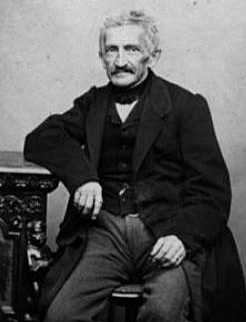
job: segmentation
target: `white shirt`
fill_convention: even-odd
[[[122,122],[123,123],[124,123],[130,113],[135,105],[136,105],[137,101],[137,100],[129,104],[124,104],[116,103],[116,109],[120,118]]]

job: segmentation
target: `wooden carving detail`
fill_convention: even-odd
[[[5,228],[2,220],[0,223],[0,252],[1,256],[0,267],[0,273],[1,271],[0,278],[0,299],[2,299],[2,301],[6,301],[6,295],[8,279],[9,279],[8,275],[10,264],[11,259],[9,255],[10,246],[7,242],[5,238],[6,232],[6,226]]]
[[[11,189],[11,190],[15,189],[25,191],[38,191],[49,192],[53,190],[57,187],[58,183],[58,179],[52,176],[39,174],[28,174],[17,173],[19,174],[13,173],[1,173],[0,176],[0,190],[6,190]]]
[[[32,220],[39,217],[44,217],[46,209],[46,204],[43,196],[39,195],[18,195],[9,194],[0,196],[0,216],[3,222],[3,226],[5,227],[7,226],[8,231],[20,231],[23,227],[23,220]]]
[[[42,207],[42,200],[41,196],[37,195],[25,196],[19,196],[8,194],[9,195],[0,196],[0,214],[1,214],[7,211],[9,215],[13,213],[18,214],[23,214],[23,212],[30,214],[33,214],[37,212],[41,212],[43,210]]]
[[[0,155],[0,163],[3,167],[0,173],[0,321],[9,322],[37,322],[36,305],[39,294],[40,286],[49,264],[52,258],[52,254],[49,248],[46,244],[46,212],[47,194],[55,189],[58,184],[58,179],[39,168],[35,168],[35,166],[26,165],[23,161],[23,156],[18,153],[6,153],[2,152]]]
[[[1,272],[0,277],[0,320],[8,322],[13,321],[19,321],[15,318],[21,317],[23,310],[23,305],[26,294],[26,280],[24,270],[26,260],[25,247],[26,241],[25,227],[22,225],[18,226],[21,227],[19,231],[8,231],[8,225],[1,217],[0,224],[0,268]]]

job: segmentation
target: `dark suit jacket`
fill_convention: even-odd
[[[230,207],[231,193],[228,172],[216,139],[210,113],[205,99],[200,95],[195,95],[152,74],[150,90],[144,105],[133,155],[134,186],[140,217],[157,238],[166,235],[177,235],[184,243],[188,252],[187,260],[183,263],[192,292],[193,310],[196,321],[232,321],[243,322],[245,315],[245,294],[243,277],[234,242],[227,226]],[[62,115],[52,115],[27,136],[24,153],[27,159],[44,166],[60,178],[71,194],[82,184],[91,180],[100,180],[97,170],[106,112],[110,98],[110,85],[99,88],[94,87],[74,101],[74,107]],[[86,239],[86,222],[82,220],[70,200],[67,212],[58,237],[58,243],[64,251],[62,258],[67,269],[61,273],[60,264],[55,264],[48,277],[50,287],[46,291],[45,303],[53,297],[77,262],[81,253],[81,241]]]

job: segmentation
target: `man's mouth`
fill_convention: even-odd
[[[112,75],[117,74],[134,74],[134,71],[129,69],[115,69],[117,70],[113,70]]]
[[[122,76],[131,75],[134,73],[130,71],[117,71],[111,74],[114,76]]]
[[[114,74],[119,75],[123,75],[132,74],[130,72],[120,71]]]

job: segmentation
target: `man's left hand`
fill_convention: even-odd
[[[171,236],[160,237],[155,244],[152,250],[150,255],[151,255],[153,262],[157,263],[162,267],[177,266],[181,264],[186,255],[186,250],[183,243],[178,237],[174,235],[169,235]]]

